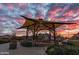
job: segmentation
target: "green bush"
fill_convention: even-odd
[[[47,54],[50,55],[79,55],[79,47],[70,45],[55,45],[48,47],[46,51]]]
[[[32,46],[32,42],[24,40],[25,41],[21,41],[21,45],[25,47],[31,47]]]

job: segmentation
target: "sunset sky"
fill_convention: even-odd
[[[79,20],[79,4],[78,3],[74,4],[76,3],[68,3],[70,4],[66,3],[45,3],[47,4],[43,3],[22,3],[24,4],[20,3],[15,3],[17,4],[9,3],[5,3],[3,4],[4,3],[0,4],[0,35],[2,35],[14,33],[17,29],[15,28],[18,28],[23,25],[23,24],[25,20],[21,17],[19,16],[22,15],[32,18],[38,18],[36,19],[41,18],[45,19],[43,20],[58,21],[68,21],[75,22],[78,24],[68,25],[70,26],[66,25],[70,31],[73,29],[74,33],[79,32],[78,29],[79,31],[79,24],[78,26]],[[61,28],[60,26],[58,31],[62,29],[63,30],[63,29],[68,29],[64,27],[64,24]],[[65,30],[63,31],[65,32],[67,32]]]

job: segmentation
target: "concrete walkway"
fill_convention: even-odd
[[[46,55],[45,51],[46,49],[46,47],[23,47],[18,43],[17,47],[19,48],[13,50],[9,50],[9,43],[4,43],[6,44],[0,44],[0,55],[5,55],[3,54],[8,55]]]

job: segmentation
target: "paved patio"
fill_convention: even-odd
[[[23,47],[18,43],[17,47],[19,48],[13,50],[9,50],[9,43],[4,43],[6,44],[0,44],[0,55],[4,54],[9,55],[46,55],[45,51],[46,49],[46,47]]]

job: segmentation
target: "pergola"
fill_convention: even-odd
[[[24,16],[20,16],[23,17],[25,19],[25,23],[19,28],[17,29],[26,28],[27,29],[26,34],[27,34],[26,38],[27,40],[28,35],[28,31],[29,29],[32,30],[33,34],[33,38],[32,43],[34,41],[36,36],[38,32],[38,31],[43,30],[49,30],[49,35],[50,33],[49,40],[50,42],[51,40],[51,33],[53,33],[54,41],[54,43],[58,42],[56,40],[56,28],[64,24],[74,24],[76,23],[68,22],[56,22],[46,21],[42,19],[36,19],[28,18]]]
[[[26,30],[26,36],[27,34],[26,38],[27,40],[28,34],[28,30],[31,30],[33,34],[32,45],[34,45],[34,43],[33,43],[36,38],[35,38],[38,32],[38,31],[43,30],[49,30],[49,35],[50,33],[49,40],[50,42],[51,40],[51,33],[53,33],[53,38],[55,39],[53,39],[55,44],[59,43],[56,41],[56,28],[64,24],[74,24],[76,23],[68,22],[58,22],[46,21],[42,19],[36,19],[28,18],[24,16],[20,16],[23,17],[25,20],[25,22],[20,28],[16,28],[18,29],[25,28]],[[10,45],[10,49],[16,49],[17,43],[16,45],[16,40],[12,41],[14,40],[10,41],[12,42]],[[12,48],[12,46],[13,46],[13,47]]]

